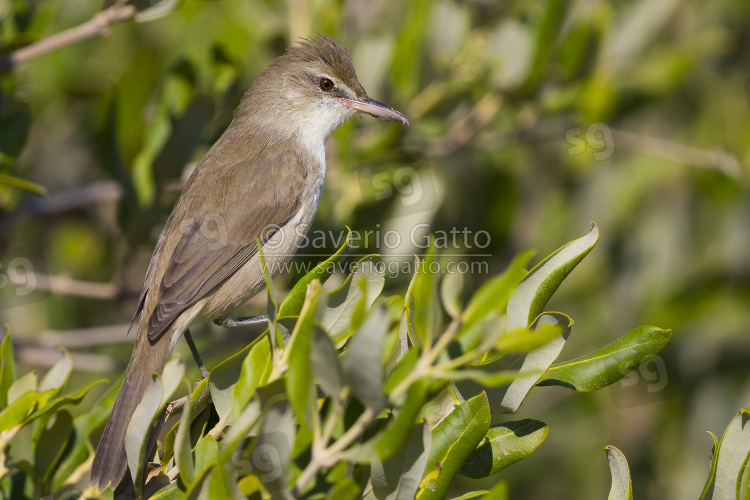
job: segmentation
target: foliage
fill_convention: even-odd
[[[483,479],[529,456],[547,438],[548,426],[534,419],[493,421],[510,407],[517,409],[532,386],[561,379],[575,389],[595,390],[617,381],[648,356],[658,353],[669,333],[651,326],[638,329],[638,348],[622,348],[632,344],[631,333],[584,360],[584,369],[550,367],[571,332],[572,321],[563,314],[542,312],[550,296],[599,239],[596,225],[588,235],[561,248],[526,274],[523,268],[531,254],[521,254],[503,274],[491,278],[464,304],[454,302],[456,282],[430,268],[437,254],[415,262],[416,270],[405,297],[379,297],[384,276],[375,259],[364,259],[342,287],[329,292],[321,285],[327,275],[320,271],[341,258],[348,243],[299,282],[280,305],[269,297],[269,329],[245,349],[220,363],[187,396],[169,404],[180,385],[187,385],[180,356],[171,359],[161,376],[154,375],[128,427],[125,443],[134,496],[141,498],[268,498],[299,498],[444,499],[456,475]],[[22,491],[27,495],[59,494],[77,483],[90,464],[92,431],[103,424],[115,385],[90,411],[73,419],[63,406],[78,403],[90,387],[66,396],[59,395],[72,366],[67,353],[37,386],[35,371],[16,379],[9,334],[2,343],[2,385],[8,401],[0,414],[4,469],[0,484],[7,493]],[[34,460],[17,460],[13,438],[27,425],[32,426]],[[154,438],[166,424],[167,432],[154,452]],[[97,496],[90,488],[85,496]]]
[[[661,0],[570,2],[551,0],[481,2],[406,0],[401,2],[226,0],[137,1],[138,15],[111,26],[104,37],[82,41],[19,64],[0,76],[0,322],[11,324],[19,371],[48,370],[58,360],[57,345],[67,345],[75,366],[67,385],[78,389],[101,377],[115,378],[128,359],[132,338],[125,335],[155,240],[189,171],[223,130],[252,79],[297,38],[327,32],[343,42],[352,53],[360,80],[371,96],[403,111],[413,125],[401,128],[366,118],[345,124],[328,142],[328,179],[313,229],[345,237],[344,223],[362,232],[395,229],[407,240],[412,228],[426,223],[431,231],[486,231],[489,246],[480,250],[462,245],[452,249],[489,266],[487,271],[446,276],[438,296],[451,319],[468,310],[461,307],[488,277],[505,268],[518,250],[534,246],[546,253],[579,232],[583,221],[596,220],[604,237],[573,279],[555,293],[551,307],[579,320],[563,361],[553,361],[536,384],[559,386],[532,391],[523,401],[519,421],[540,418],[555,430],[535,459],[505,475],[508,485],[456,475],[454,491],[491,491],[493,497],[546,498],[601,498],[608,487],[604,460],[590,460],[605,441],[618,444],[630,459],[634,494],[640,498],[687,498],[704,485],[705,443],[693,437],[706,427],[718,434],[727,415],[747,405],[747,326],[750,322],[750,233],[748,33],[750,3],[739,0],[684,2]],[[116,2],[96,0],[0,1],[0,47],[3,55],[85,23]],[[323,330],[336,323],[335,345],[346,340],[351,317],[329,311],[367,293],[403,294],[412,272],[391,276],[367,292],[346,284],[329,301]],[[209,367],[242,349],[255,330],[227,332],[204,325],[193,332]],[[334,237],[294,258],[299,266],[275,281],[279,299],[315,265],[342,245]],[[674,332],[660,356],[629,359],[643,364],[604,391],[594,391],[619,371],[619,351],[657,349],[669,334],[637,328],[639,324],[668,325]],[[381,253],[386,262],[408,263],[422,249],[360,243],[353,253]],[[291,332],[307,293],[304,285],[279,313],[278,329]],[[522,400],[502,387],[485,389],[494,410]],[[607,378],[584,378],[597,355],[608,355]],[[217,398],[213,404],[236,411],[250,402],[250,396]],[[458,381],[456,390],[467,400],[482,390],[470,381]],[[332,368],[323,387],[334,392],[345,376]],[[331,350],[317,327],[312,334],[311,349]],[[542,324],[569,325],[565,315],[540,317]],[[261,314],[266,301],[253,302],[240,313]],[[206,391],[192,406],[205,420]],[[549,358],[565,339],[560,334],[547,345]],[[470,375],[488,378],[487,358]],[[90,444],[76,440],[76,456],[87,456]],[[331,268],[332,282],[340,283],[350,273]],[[415,317],[415,325],[431,324],[433,314]],[[197,375],[193,363],[184,363],[188,380]],[[523,341],[523,328],[502,342]],[[73,416],[89,404],[66,405]],[[527,376],[516,388],[530,387],[535,377]],[[251,361],[272,351],[268,342]],[[250,365],[246,351],[233,361]],[[249,370],[242,383],[258,384]],[[386,352],[396,340],[386,332]],[[86,399],[100,396],[101,383]],[[176,349],[189,357],[183,342]]]

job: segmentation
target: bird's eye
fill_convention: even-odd
[[[319,83],[320,88],[324,91],[329,91],[333,89],[334,85],[332,81],[330,79],[326,78],[321,78],[320,82]]]

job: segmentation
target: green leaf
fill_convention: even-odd
[[[464,462],[471,454],[484,437],[490,426],[490,410],[486,394],[480,394],[461,403],[432,429],[432,445],[429,459],[425,468],[425,478],[431,478],[422,482],[416,498],[420,500],[439,499],[444,498],[455,476]]]
[[[179,471],[180,476],[184,484],[191,484],[195,478],[195,468],[193,462],[191,446],[190,425],[192,421],[191,408],[190,400],[183,407],[182,414],[174,442],[174,458]]]
[[[212,466],[217,463],[219,451],[217,442],[212,435],[206,433],[198,442],[195,447],[194,453],[195,455],[195,462],[194,466],[195,470],[195,478],[193,484],[200,480],[200,477],[206,474]]]
[[[158,374],[154,373],[144,392],[142,399],[135,411],[126,431],[125,446],[129,470],[135,486],[136,495],[140,496],[143,479],[143,467],[149,439],[148,439],[154,418],[159,410],[164,391],[161,378]]]
[[[352,272],[344,283],[340,287],[328,294],[327,305],[320,322],[323,327],[337,344],[348,336],[358,325],[355,320],[355,311],[358,306],[369,309],[384,287],[384,271],[381,258],[375,254],[363,258],[357,262]]]
[[[62,353],[61,357],[45,375],[39,385],[38,391],[41,392],[51,389],[57,389],[59,392],[67,381],[72,370],[72,360],[67,350],[63,346],[59,349]]]
[[[346,478],[337,482],[333,486],[328,492],[326,496],[326,500],[354,500],[360,497],[361,486],[358,482],[351,478]]]
[[[342,369],[339,360],[337,351],[331,339],[326,332],[316,326],[313,330],[313,334],[311,350],[312,370],[315,380],[319,383],[321,388],[327,395],[332,397],[340,393],[344,385]]]
[[[612,343],[588,355],[564,362],[554,364],[546,371],[537,384],[541,386],[557,385],[573,389],[579,392],[588,392],[605,387],[619,380],[644,361],[662,350],[670,337],[672,331],[650,326],[642,326],[632,330]]]
[[[384,336],[388,327],[388,316],[386,308],[381,306],[372,312],[361,327],[355,333],[349,343],[344,355],[342,367],[345,381],[351,388],[352,392],[364,406],[371,408],[377,412],[385,406],[385,396],[383,388],[383,371],[381,363]]]
[[[628,464],[626,458],[620,450],[610,445],[605,448],[611,472],[612,479],[612,483],[609,495],[607,500],[632,500],[632,486]]]
[[[13,347],[11,341],[10,328],[6,324],[6,332],[0,344],[0,408],[6,408],[8,405],[8,393],[10,388],[17,379],[17,371],[14,360],[13,353]]]
[[[481,478],[494,474],[511,465],[522,460],[531,454],[545,439],[548,433],[548,426],[540,421],[529,419],[506,422],[490,428],[481,444],[473,451],[460,468],[459,474],[472,478]]]
[[[250,344],[237,353],[226,359],[210,371],[209,380],[208,382],[210,391],[211,399],[220,418],[224,417],[233,410],[233,396],[236,384],[240,378],[245,359],[248,355],[248,351],[257,344]],[[233,422],[231,418],[227,422],[229,423]]]
[[[245,406],[252,397],[257,387],[261,386],[267,382],[273,368],[272,354],[270,341],[268,335],[263,335],[249,347],[249,351],[244,358],[239,378],[233,387],[232,398],[232,407],[235,418],[239,415]]]
[[[533,322],[532,329],[555,327],[562,327],[562,333],[539,349],[534,350],[527,354],[521,353],[509,353],[475,365],[470,365],[469,370],[462,370],[458,373],[467,372],[472,376],[466,378],[478,382],[456,382],[456,389],[466,398],[486,391],[489,400],[492,413],[514,413],[523,401],[530,390],[544,372],[558,356],[569,334],[572,321],[569,317],[561,313],[543,313]],[[496,387],[497,383],[493,383],[493,378],[497,378],[501,384],[509,380],[502,381],[502,377],[508,377],[509,372],[518,370],[510,384]],[[487,379],[482,380],[476,371],[482,371],[491,376]]]
[[[405,302],[408,318],[409,333],[413,344],[418,346],[431,345],[438,326],[439,316],[439,311],[436,274],[431,271],[431,265],[435,260],[435,246],[430,246],[421,263],[419,258],[415,256],[415,265],[416,271],[405,297]]]
[[[507,310],[507,324],[509,329],[527,327],[542,311],[547,302],[562,282],[583,258],[588,254],[598,241],[599,232],[597,227],[594,223],[592,229],[589,234],[564,246],[546,258],[531,270],[523,279],[509,298]]]
[[[134,412],[126,432],[125,445],[128,464],[135,488],[136,495],[140,495],[143,481],[144,468],[150,440],[151,430],[154,422],[178,386],[184,373],[184,365],[180,357],[175,357],[167,363],[162,376],[152,375],[150,382],[147,386],[140,403]]]
[[[286,380],[286,388],[290,402],[296,413],[300,424],[310,430],[312,425],[312,418],[314,390],[311,374],[311,363],[310,356],[312,341],[312,335],[318,298],[321,288],[320,281],[316,280],[309,283],[305,302],[286,349],[288,356],[288,368]]]
[[[27,391],[3,410],[0,414],[0,432],[6,431],[26,421],[40,396],[37,392]]]
[[[492,277],[483,284],[472,297],[462,315],[462,319],[465,329],[484,317],[492,311],[502,311],[508,303],[509,298],[516,287],[526,274],[525,267],[532,256],[533,251],[527,251],[516,256],[509,266],[502,274]]]
[[[198,382],[189,397],[189,401],[186,404],[190,406],[189,412],[191,420],[190,427],[190,434],[194,436],[193,426],[198,419],[203,415],[205,415],[204,411],[208,403],[210,395],[210,390],[208,384],[208,379],[204,378]],[[163,468],[166,468],[175,453],[175,448],[176,435],[179,429],[180,421],[170,429],[165,438],[161,461]]]
[[[740,477],[737,483],[737,490],[736,494],[738,500],[748,500],[750,497],[750,467],[748,467],[748,462],[750,459],[750,452],[749,450],[741,467]]]
[[[0,185],[5,185],[17,188],[40,196],[45,196],[48,194],[48,190],[43,186],[27,180],[4,174],[0,174]]]
[[[704,500],[708,492],[712,485],[715,476],[716,468],[718,457],[718,448],[719,448],[716,436],[711,432],[707,431],[713,440],[713,445],[711,453],[711,465],[707,479],[704,488],[700,497],[700,500]]]
[[[73,423],[75,440],[56,472],[52,484],[52,491],[59,490],[77,469],[82,464],[86,461],[93,452],[93,447],[89,439],[90,434],[105,424],[110,415],[115,398],[121,384],[117,383],[110,385],[106,392],[100,396],[89,411],[76,416]]]
[[[530,390],[543,374],[559,355],[569,335],[573,321],[566,314],[550,312],[541,314],[532,324],[531,329],[536,330],[547,325],[561,327],[562,331],[558,336],[543,346],[519,358],[514,364],[514,366],[521,362],[520,373],[529,375],[518,378],[512,382],[505,392],[499,405],[504,410],[513,413],[518,409]]]
[[[314,280],[317,279],[324,283],[328,277],[332,274],[335,269],[335,264],[345,252],[348,248],[351,238],[351,229],[347,227],[347,238],[338,250],[330,257],[324,261],[318,264],[309,272],[298,281],[282,302],[279,309],[279,316],[298,316],[303,306],[305,299],[308,284]]]
[[[60,392],[58,389],[50,389],[40,394],[38,401],[38,407],[32,414],[29,419],[37,418],[55,411],[60,407],[72,404],[78,404],[85,396],[92,387],[100,383],[106,382],[106,379],[101,379],[93,382],[87,386],[74,393],[58,397],[50,401],[49,398]]]
[[[295,424],[291,405],[287,399],[277,397],[271,401],[267,407],[260,434],[256,441],[251,454],[251,460],[254,471],[273,498],[288,498],[288,477],[297,429]]]
[[[73,421],[71,415],[66,411],[62,410],[55,413],[52,425],[47,425],[42,431],[41,436],[34,450],[34,464],[38,475],[42,480],[42,484],[46,487],[50,483],[67,445],[73,429]]]
[[[412,500],[416,495],[429,455],[432,436],[427,425],[420,423],[413,427],[405,446],[400,449],[396,455],[384,462],[374,461],[371,466],[371,482],[374,494],[377,499],[398,500]]]
[[[485,497],[486,499],[485,495],[490,492],[487,490],[477,490],[479,491],[474,491],[468,492],[458,497],[454,497],[450,500],[467,500],[472,498]]]
[[[37,372],[33,370],[14,381],[8,390],[7,399],[9,404],[13,403],[28,392],[37,392]]]
[[[427,396],[427,381],[419,380],[409,387],[403,405],[398,412],[395,418],[389,420],[385,429],[363,444],[353,447],[343,454],[342,459],[357,463],[371,463],[375,460],[385,461],[394,456],[407,440],[415,421],[418,416]]]
[[[736,496],[737,485],[741,480],[742,466],[750,448],[750,426],[748,422],[750,418],[750,406],[740,410],[725,430],[719,445],[713,481],[704,496],[707,499],[724,499]]]
[[[463,275],[459,273],[448,273],[443,278],[441,282],[440,291],[441,301],[445,310],[452,319],[460,318],[462,309],[460,296],[463,288]]]

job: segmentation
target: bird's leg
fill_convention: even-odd
[[[268,322],[268,315],[260,315],[248,317],[237,318],[233,316],[233,314],[228,315],[214,320],[215,324],[226,328],[230,328],[260,324]]]
[[[209,373],[205,367],[196,347],[192,338],[192,336],[189,330],[185,330],[184,337],[197,364],[201,372],[202,378],[207,378],[209,375]]]

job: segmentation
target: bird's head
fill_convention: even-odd
[[[351,57],[342,45],[326,34],[314,39],[305,39],[298,45],[290,48],[285,55],[278,57],[271,66],[258,76],[248,93],[254,114],[262,114],[269,120],[282,121],[284,128],[294,129],[295,133],[309,136],[310,140],[325,139],[349,118],[358,113],[365,113],[382,119],[408,124],[406,117],[394,109],[369,97],[357,78]]]

